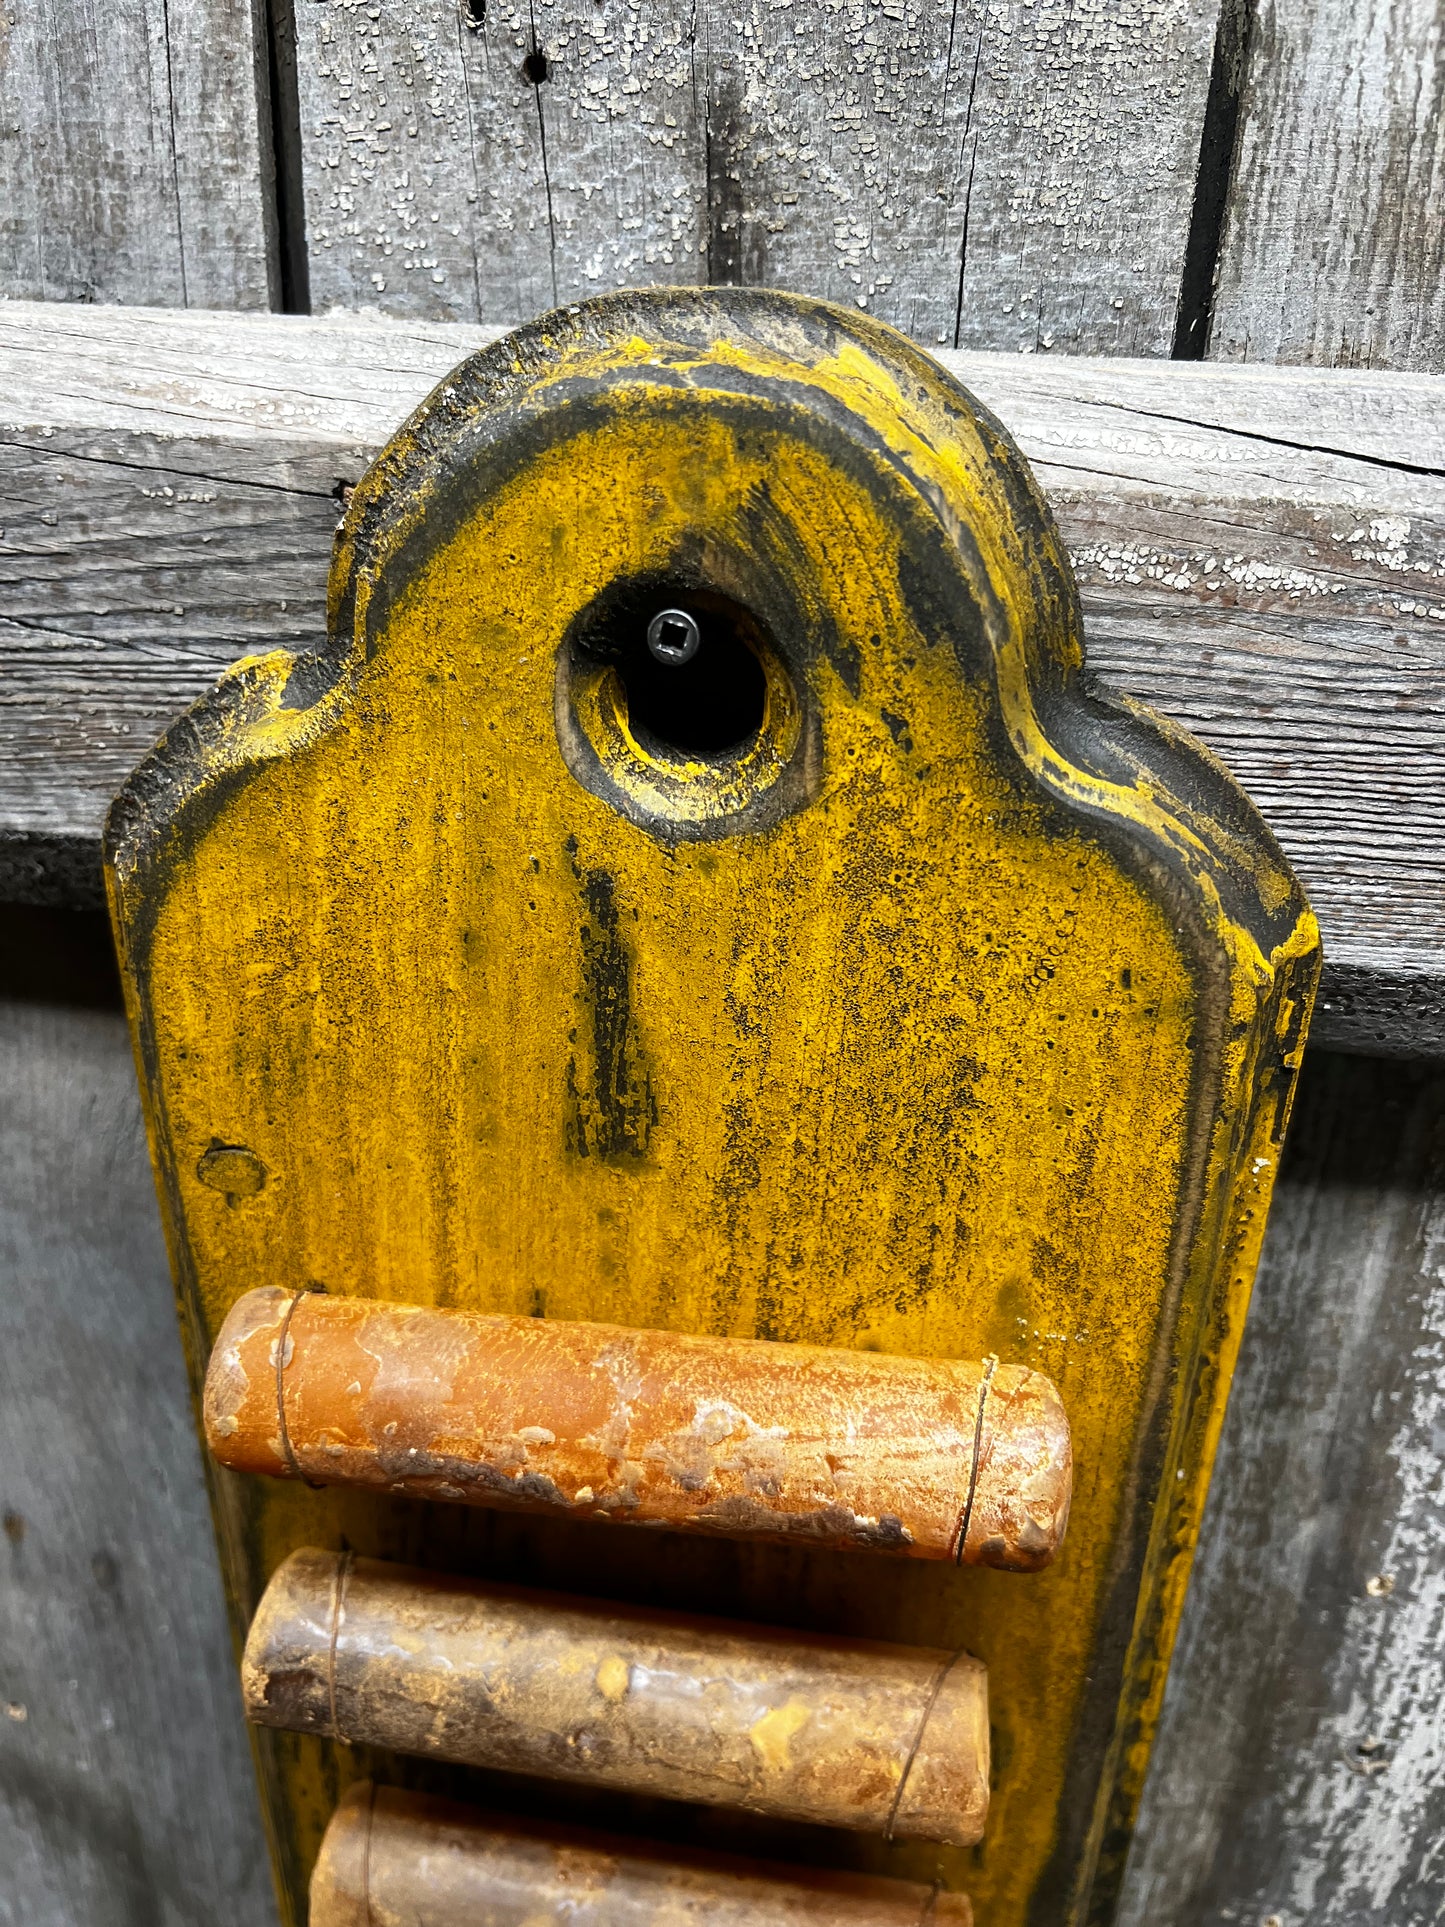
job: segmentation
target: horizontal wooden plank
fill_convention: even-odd
[[[943,358],[1014,431],[1052,499],[1081,577],[1091,668],[1105,681],[1167,711],[1217,751],[1257,799],[1310,891],[1324,931],[1328,971],[1316,1035],[1343,1048],[1445,1052],[1445,383],[1429,376],[950,353]],[[155,735],[235,656],[270,647],[313,648],[322,640],[325,572],[339,496],[413,404],[465,354],[495,334],[460,325],[9,305],[0,305],[0,879],[9,895],[57,902],[95,899],[99,829],[109,796]]]

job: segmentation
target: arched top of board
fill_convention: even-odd
[[[725,289],[617,295],[545,317],[461,364],[401,429],[352,497],[335,552],[327,652],[244,661],[164,739],[117,800],[108,831],[108,876],[194,1373],[239,1297],[261,1283],[417,1304],[1031,1366],[1060,1388],[1077,1467],[1069,1537],[1053,1566],[1024,1583],[952,1568],[838,1574],[824,1553],[757,1547],[746,1558],[593,1523],[582,1497],[559,1493],[554,1518],[487,1540],[488,1571],[583,1590],[976,1654],[990,1667],[998,1778],[982,1860],[851,1842],[850,1863],[970,1891],[993,1927],[1101,1918],[1141,1782],[1319,966],[1315,922],[1266,827],[1223,769],[1167,722],[1088,688],[1072,574],[1047,507],[1005,431],[922,352],[871,319],[773,293]],[[296,1546],[350,1546],[363,1555],[466,1563],[450,1528],[412,1523],[400,1498],[254,1481],[217,1488],[237,1617]],[[334,1764],[261,1742],[284,1887],[297,1896],[335,1790]]]
[[[476,592],[497,573],[486,535],[498,498],[528,491],[534,566],[570,575],[572,656],[608,653],[584,633],[589,613],[611,632],[635,600],[656,603],[668,588],[763,608],[801,668],[820,657],[851,697],[876,678],[863,616],[914,632],[972,688],[991,683],[991,722],[1029,779],[1068,810],[1110,821],[1190,881],[1185,894],[1222,911],[1214,934],[1268,954],[1293,937],[1302,901],[1275,842],[1216,763],[1161,720],[1085,692],[1080,612],[1070,567],[1046,503],[1006,429],[923,350],[883,323],[815,301],[757,289],[676,290],[613,295],[544,316],[462,363],[405,422],[355,492],[339,532],[330,588],[330,650],[321,658],[247,660],[222,687],[211,741],[184,790],[195,809],[211,775],[307,740],[347,705],[363,665],[386,662],[392,610],[410,600],[441,549],[466,543]],[[559,675],[557,711],[564,755],[628,814],[663,838],[709,837],[761,826],[817,789],[823,752],[817,715],[755,628],[745,641],[763,660],[763,728],[724,772],[638,736],[579,676]],[[861,525],[797,576],[815,492],[846,484],[870,502],[882,543],[865,555]],[[109,856],[123,879],[169,816],[150,809],[141,773],[113,819]],[[497,604],[517,650],[538,661],[531,607]],[[567,518],[593,523],[591,571],[567,539]],[[176,798],[174,758],[164,752],[152,775]]]

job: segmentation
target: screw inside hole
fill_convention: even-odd
[[[701,642],[701,635],[697,621],[688,612],[678,609],[666,609],[653,616],[647,628],[647,642],[652,655],[663,664],[681,665],[690,661],[696,655]]]
[[[630,727],[663,755],[718,757],[737,751],[757,736],[767,712],[767,679],[762,658],[771,646],[756,619],[728,597],[655,578],[614,584],[584,616],[571,644],[577,658],[612,664]]]
[[[633,822],[668,841],[715,838],[774,823],[813,800],[822,768],[819,726],[788,656],[775,638],[780,628],[795,649],[808,646],[807,618],[784,602],[771,623],[737,599],[711,586],[691,567],[616,578],[575,614],[558,655],[555,691],[558,744],[568,768],[581,785]]]

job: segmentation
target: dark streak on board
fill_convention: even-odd
[[[573,869],[579,883],[583,917],[578,933],[582,967],[582,998],[590,1031],[591,1063],[579,1071],[577,1053],[570,1056],[566,1072],[568,1145],[580,1156],[644,1158],[652,1129],[658,1122],[658,1107],[638,1032],[634,1004],[630,955],[620,927],[614,880],[604,872],[580,870],[573,859]]]

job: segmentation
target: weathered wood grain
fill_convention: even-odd
[[[945,358],[1012,427],[1050,493],[1075,556],[1084,595],[1091,665],[1103,679],[1175,715],[1223,756],[1262,806],[1310,891],[1323,926],[1328,969],[1318,1034],[1359,1049],[1445,1049],[1445,385],[1425,377],[974,355]],[[9,891],[67,901],[96,891],[98,828],[110,795],[158,730],[240,652],[319,645],[335,496],[436,378],[492,334],[459,326],[39,308],[0,307],[0,745],[0,839]]]
[[[1445,1326],[1445,1078],[1436,1070],[1330,1057],[1308,1057],[1241,1353],[1119,1927],[1200,1927],[1276,1920],[1288,1927],[1436,1927],[1445,1909],[1445,1569],[1445,1400],[1440,1371]]]
[[[541,8],[506,0],[381,0],[369,9],[331,0],[298,9],[299,80],[311,285],[316,307],[373,305],[396,315],[514,324],[551,305],[620,285],[714,281],[789,287],[864,307],[932,344],[1130,354],[1167,353],[1174,330],[1218,0],[1101,0],[1087,8],[915,0],[783,0],[680,0],[647,9],[623,0],[550,0]]]
[[[383,0],[371,9],[316,3],[298,10],[298,76],[311,283],[314,305],[370,306],[402,315],[512,323],[599,287],[660,280],[698,281],[703,143],[687,10],[600,7],[583,0],[547,6],[539,42],[526,9],[440,0]]]
[[[1437,0],[1267,0],[1254,23],[1243,91],[1240,139],[1220,260],[1208,354],[1221,358],[1440,371],[1445,368],[1445,17]]]
[[[134,1077],[131,1052],[103,918],[5,907],[0,915],[0,1378],[0,1916],[6,1927],[191,1927],[203,1921],[274,1927],[276,1915]]]
[[[138,0],[117,7],[100,0],[67,0],[61,5],[13,5],[0,10],[0,296],[203,307],[267,308],[274,292],[275,250],[271,231],[264,0]]]

